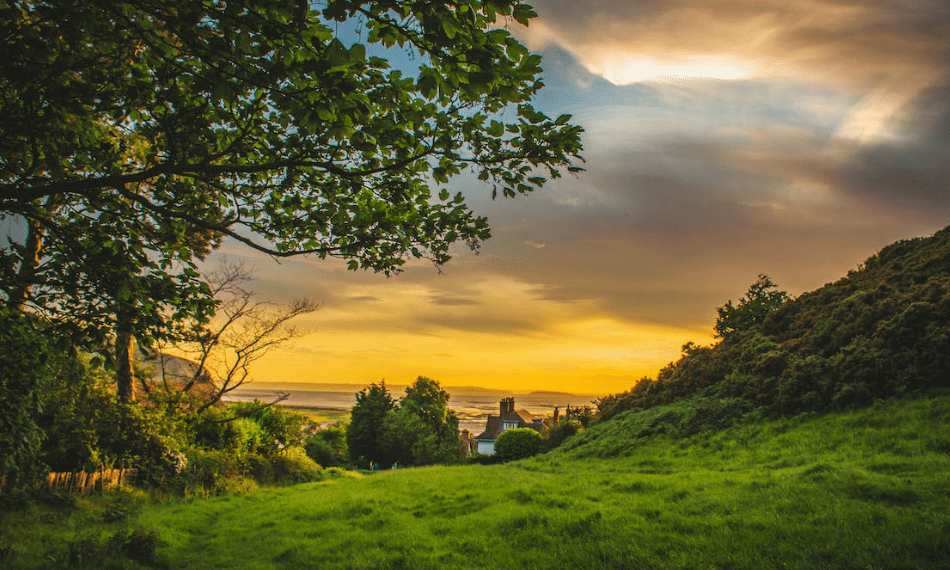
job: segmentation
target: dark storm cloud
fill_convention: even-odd
[[[950,212],[950,83],[927,90],[903,111],[907,118],[901,130],[904,136],[900,139],[868,146],[857,153],[854,159],[832,174],[831,181],[843,192],[864,200],[871,200],[890,207],[896,206],[947,217]]]

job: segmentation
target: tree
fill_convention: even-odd
[[[278,258],[304,254],[347,259],[350,267],[392,273],[412,256],[444,264],[455,241],[475,248],[490,235],[486,219],[473,214],[461,194],[447,190],[448,180],[467,170],[493,185],[493,195],[516,196],[578,167],[581,129],[566,115],[551,119],[528,103],[542,86],[540,60],[512,37],[499,19],[526,24],[536,13],[518,0],[434,2],[419,0],[326,0],[317,10],[307,1],[268,0],[185,2],[102,0],[18,0],[0,6],[0,30],[6,56],[0,59],[0,216],[25,228],[25,237],[2,246],[2,290],[9,305],[70,317],[83,335],[113,331],[122,348],[130,337],[175,338],[177,317],[207,319],[215,303],[197,273],[197,260],[224,236]],[[385,57],[393,50],[409,51],[418,66],[407,73],[391,68]],[[360,36],[361,42],[342,41],[341,27]],[[124,278],[98,277],[106,266],[114,268]]]
[[[450,462],[458,459],[458,447],[459,437],[457,416],[448,406],[449,396],[435,380],[420,376],[414,384],[406,388],[404,396],[397,407],[387,413],[383,428],[383,444],[396,462],[406,465],[423,465]]]
[[[390,462],[389,452],[382,446],[383,426],[388,412],[395,408],[395,403],[385,386],[385,381],[378,385],[374,384],[356,393],[356,402],[351,411],[351,418],[346,430],[346,440],[351,459],[356,462]]]
[[[725,305],[717,308],[718,315],[715,327],[716,336],[725,340],[732,338],[738,333],[746,332],[760,325],[766,316],[788,301],[790,297],[786,292],[778,290],[768,275],[760,274],[756,282],[750,286],[745,296],[740,299],[738,305],[734,305],[730,299]]]

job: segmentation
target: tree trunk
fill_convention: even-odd
[[[10,294],[9,303],[12,308],[22,312],[29,297],[29,291],[35,281],[36,272],[39,265],[40,254],[44,235],[44,231],[40,224],[33,220],[27,220],[28,227],[22,260],[17,273],[16,284]]]
[[[117,395],[122,402],[130,402],[134,400],[133,387],[134,378],[133,367],[134,340],[131,329],[131,324],[126,317],[118,315],[117,319],[115,348]]]

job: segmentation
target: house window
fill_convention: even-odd
[[[518,422],[505,421],[504,423],[503,421],[503,430],[513,429],[518,427]]]

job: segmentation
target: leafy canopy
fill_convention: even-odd
[[[444,186],[467,169],[505,197],[528,192],[566,171],[578,171],[581,129],[566,115],[550,118],[529,103],[540,87],[540,61],[504,29],[511,19],[525,25],[535,14],[528,5],[512,0],[435,2],[412,0],[297,2],[270,0],[180,2],[103,0],[20,0],[0,5],[0,33],[6,54],[0,61],[0,215],[29,223],[44,240],[38,257],[17,241],[2,246],[3,290],[14,304],[13,293],[29,287],[32,306],[55,313],[69,310],[92,325],[110,322],[119,298],[139,336],[162,330],[176,311],[203,317],[209,313],[209,294],[197,275],[197,260],[225,235],[276,258],[309,253],[348,259],[349,267],[392,273],[411,257],[447,262],[451,243],[462,242],[474,248],[490,235],[487,222]],[[385,57],[390,50],[407,51],[418,66],[410,75],[391,68]],[[346,43],[338,37],[339,27],[359,29],[362,43]],[[95,278],[102,267],[119,267],[127,279]]]
[[[776,285],[768,275],[760,274],[757,279],[749,288],[745,296],[740,299],[736,306],[730,299],[725,305],[717,308],[718,317],[714,328],[718,338],[728,339],[738,333],[749,331],[761,324],[765,317],[791,299],[785,291],[778,290]]]

